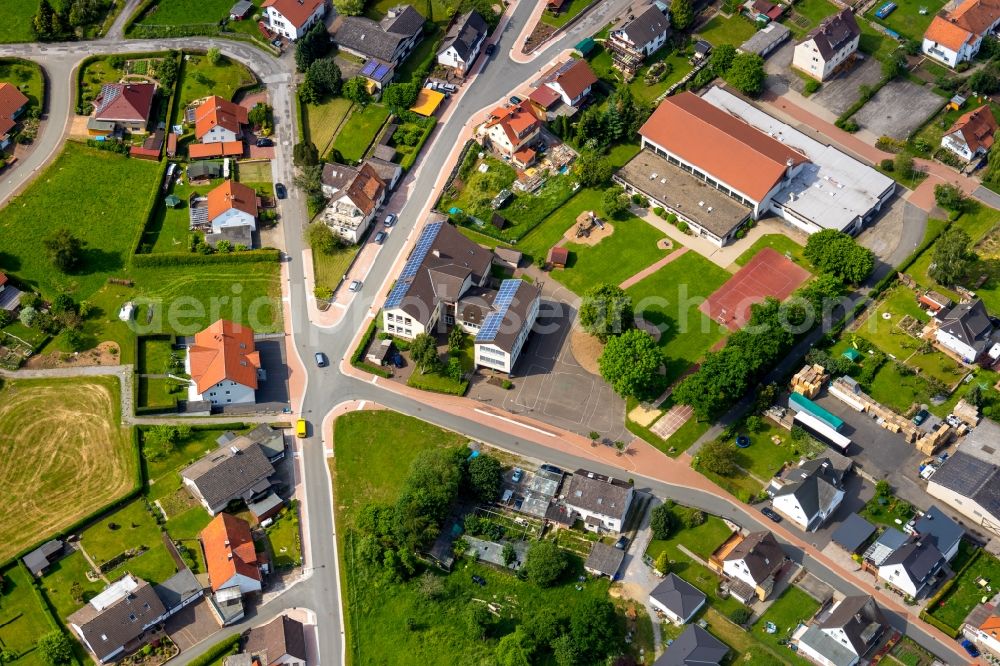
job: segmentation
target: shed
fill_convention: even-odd
[[[569,251],[566,247],[557,246],[550,249],[547,258],[547,263],[550,268],[565,268],[568,262],[569,256]]]
[[[599,576],[605,576],[614,580],[624,559],[625,551],[600,542],[594,542],[584,565],[585,570],[594,575]]]
[[[237,20],[241,20],[247,16],[254,7],[253,3],[248,0],[240,0],[234,4],[230,10],[229,14],[231,19]]]
[[[851,513],[833,533],[832,540],[842,548],[849,553],[855,553],[868,539],[876,530],[874,525],[856,513]]]
[[[712,49],[712,45],[708,42],[704,40],[696,40],[694,47],[694,57],[700,60],[706,58],[710,53]]]
[[[371,344],[365,359],[379,366],[387,365],[393,357],[395,348],[391,339],[377,340]]]
[[[25,565],[33,575],[37,577],[43,575],[51,564],[63,554],[64,544],[62,540],[51,540],[24,556],[23,560]]]
[[[494,251],[494,263],[508,266],[512,268],[516,269],[519,265],[523,256],[521,252],[510,248],[498,247]]]
[[[177,144],[178,138],[176,133],[172,132],[167,135],[166,149],[166,153],[168,157],[175,157],[177,150]]]
[[[577,43],[574,48],[584,57],[588,56],[595,47],[596,43],[593,38],[589,37]]]

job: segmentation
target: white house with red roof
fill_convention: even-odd
[[[13,84],[6,82],[0,82],[0,149],[4,149],[9,146],[18,119],[29,101],[27,97]]]
[[[983,38],[1000,24],[1000,0],[964,0],[951,10],[944,10],[934,17],[923,36],[922,49],[923,53],[951,67],[956,67],[959,63],[972,60],[980,49]]]
[[[203,144],[232,142],[242,139],[242,127],[248,124],[248,110],[242,106],[214,95],[207,98],[195,109],[195,138]]]
[[[227,180],[207,193],[207,222],[211,225],[212,233],[220,233],[222,228],[248,226],[255,230],[258,209],[256,192],[251,188],[235,181]]]
[[[220,319],[194,336],[194,342],[189,346],[184,368],[192,380],[188,395],[190,402],[207,401],[217,405],[254,403],[261,363],[259,352],[255,348],[254,333],[252,329],[227,320]]]
[[[941,142],[941,146],[956,154],[968,162],[978,156],[986,154],[994,143],[994,136],[998,130],[998,125],[989,105],[984,105],[961,116],[943,136]]]
[[[492,147],[502,154],[510,157],[528,147],[538,136],[542,127],[542,123],[536,115],[529,101],[523,101],[515,106],[497,107],[490,112],[489,119],[480,127],[480,133],[489,143]]]
[[[262,22],[269,30],[290,40],[296,40],[304,35],[313,25],[322,20],[327,8],[326,0],[265,0],[261,6],[263,10]]]
[[[100,92],[94,102],[94,111],[87,127],[91,134],[110,134],[117,130],[133,133],[146,132],[155,97],[156,85],[151,83],[109,83],[103,85]]]
[[[597,77],[584,59],[570,61],[556,68],[545,80],[543,85],[554,91],[567,106],[578,107],[590,93],[592,86],[597,83]]]
[[[260,591],[262,587],[262,579],[260,565],[254,545],[249,524],[245,521],[228,513],[220,513],[201,531],[200,536],[204,551],[209,580],[213,593],[230,588],[238,588],[241,594],[249,594]]]

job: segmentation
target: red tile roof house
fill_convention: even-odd
[[[212,595],[212,606],[222,619],[223,624],[229,624],[243,618],[242,596],[259,593],[262,589],[262,568],[264,564],[259,560],[254,544],[250,527],[246,521],[227,513],[219,513],[199,534],[203,549]]]
[[[531,144],[538,137],[542,124],[536,115],[532,103],[528,101],[522,101],[518,106],[498,107],[491,111],[489,118],[480,128],[479,132],[490,146],[504,155],[509,157]]]
[[[251,188],[243,184],[232,181],[226,181],[207,193],[208,222],[211,226],[212,233],[220,233],[223,228],[247,226],[256,231],[256,219],[258,212],[258,205],[256,192]]]
[[[23,112],[29,100],[16,86],[3,81],[0,85],[0,149],[5,149],[10,145],[17,123],[17,119]]]
[[[111,134],[118,130],[130,133],[142,133],[147,131],[156,91],[156,85],[149,83],[112,83],[103,85],[100,93],[94,101],[94,111],[88,125],[91,134]]]
[[[254,403],[256,390],[258,386],[258,371],[261,366],[260,356],[255,347],[253,329],[220,319],[194,336],[194,342],[188,347],[185,371],[193,378],[188,397],[192,401],[209,401],[214,405]]]
[[[215,95],[209,97],[195,109],[195,138],[203,144],[233,142],[242,139],[242,126],[248,124],[248,110],[244,107]]]
[[[570,106],[578,107],[590,93],[592,87],[598,79],[585,60],[580,59],[571,61],[561,66],[545,80],[544,85],[556,92],[564,103]]]
[[[326,12],[327,6],[326,0],[265,0],[261,6],[264,11],[261,23],[272,32],[294,41],[301,37],[316,23],[321,21]]]
[[[998,129],[998,124],[989,105],[984,105],[961,116],[949,130],[942,137],[941,146],[956,154],[966,161],[970,161],[976,157],[986,154],[994,143],[994,137]]]
[[[944,9],[935,16],[923,36],[922,49],[923,53],[951,67],[956,67],[960,62],[972,60],[979,51],[984,37],[1000,24],[1000,0],[967,0],[960,3],[952,10]]]

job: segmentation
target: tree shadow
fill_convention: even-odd
[[[81,268],[73,273],[80,275],[89,275],[97,273],[114,273],[124,268],[124,263],[121,253],[108,251],[96,248],[85,248],[82,252]]]
[[[22,264],[20,258],[12,253],[0,250],[0,270],[3,270],[12,272],[16,272],[20,270]]]

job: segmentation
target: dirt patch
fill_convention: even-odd
[[[661,410],[640,403],[632,410],[628,414],[629,419],[643,427],[648,427],[662,414]]]
[[[90,138],[87,126],[89,118],[88,116],[76,115],[72,118],[70,132],[70,136],[74,138],[81,138],[85,139]]]
[[[564,240],[575,244],[591,246],[595,245],[605,238],[611,235],[614,231],[614,226],[608,222],[603,222],[603,229],[596,226],[591,229],[587,235],[577,237],[577,225],[575,224],[566,231],[563,236]]]
[[[674,247],[674,243],[670,238],[664,238],[657,241],[657,248],[666,251],[671,251]]]
[[[589,334],[581,328],[578,327],[573,329],[571,336],[571,351],[574,358],[584,370],[592,374],[599,376],[600,372],[597,360],[603,350],[603,344],[596,337]]]
[[[76,367],[116,365],[120,363],[120,351],[116,342],[103,342],[93,349],[80,353],[53,352],[32,357],[26,362],[25,367],[29,369],[46,369]]]
[[[555,28],[539,21],[535,26],[532,32],[525,41],[522,50],[523,53],[529,53],[546,41],[556,32]]]
[[[635,323],[637,328],[647,331],[654,339],[655,341],[659,342],[661,336],[661,332],[658,326],[641,318],[636,318]]]

